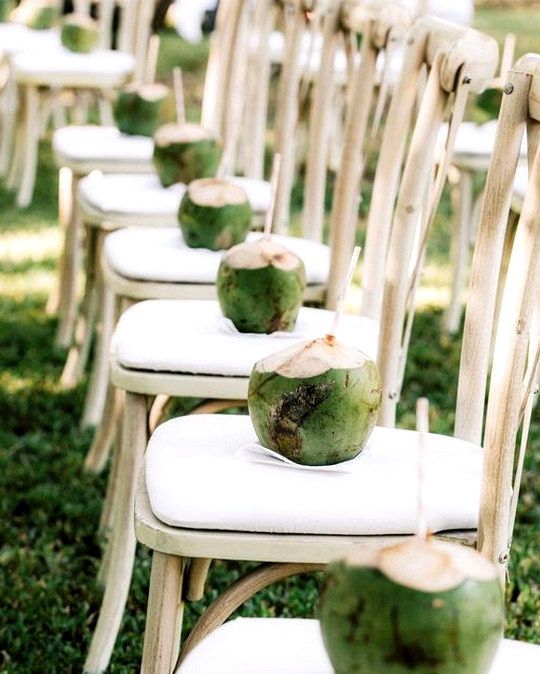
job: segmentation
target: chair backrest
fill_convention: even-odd
[[[213,68],[214,54],[210,56],[207,74],[208,92],[216,91],[211,82],[219,82],[221,92],[213,105],[203,106],[202,122],[220,131],[224,139],[226,172],[237,170],[252,178],[263,178],[265,151],[268,147],[281,155],[281,169],[275,204],[274,233],[289,231],[292,187],[300,165],[305,162],[306,174],[301,234],[308,239],[323,241],[325,213],[325,192],[329,170],[329,148],[336,125],[343,126],[341,99],[346,102],[354,94],[355,98],[349,112],[350,140],[354,137],[354,147],[348,152],[346,174],[356,169],[366,134],[367,122],[380,82],[380,68],[376,65],[391,45],[404,38],[410,19],[406,11],[391,0],[348,0],[336,3],[308,0],[257,0],[253,3],[243,3],[238,0],[223,0],[218,9],[218,31],[222,19],[227,18],[228,34],[216,39],[217,53],[222,50],[222,58],[216,58],[217,67]],[[356,94],[349,84],[359,62],[363,62]],[[230,44],[236,45],[231,55]],[[362,36],[362,48],[357,47]],[[230,59],[223,57],[228,52]]]
[[[350,59],[351,66],[346,95],[347,106],[345,115],[342,156],[336,175],[330,220],[330,235],[332,239],[332,255],[330,279],[327,295],[327,307],[335,308],[355,241],[358,224],[358,206],[365,166],[373,152],[379,150],[378,143],[373,142],[373,134],[366,133],[370,119],[373,125],[372,133],[378,125],[382,112],[396,92],[396,52],[403,48],[411,23],[410,16],[397,3],[371,2],[358,3],[346,0],[343,4],[341,18],[342,25],[353,39],[352,44],[357,44],[356,36],[363,35],[360,54]],[[313,215],[314,207],[310,205],[309,192],[307,192],[305,222],[318,221]],[[400,157],[394,155],[391,159],[400,162]],[[385,137],[391,133],[387,129]],[[309,182],[305,190],[310,189]]]
[[[500,109],[496,141],[487,177],[474,254],[466,308],[456,410],[455,435],[476,442],[483,440],[485,456],[478,545],[481,552],[504,571],[511,542],[520,479],[536,385],[536,373],[540,351],[538,312],[540,296],[540,157],[538,151],[540,132],[540,54],[523,56],[508,73]],[[529,180],[515,234],[509,218],[514,179],[517,170],[522,139],[527,133]],[[487,407],[484,401],[490,375]],[[509,264],[500,265],[505,256]]]
[[[338,91],[341,87],[344,112],[338,109],[337,113],[344,117],[340,156],[333,195],[334,210],[330,227],[330,235],[333,245],[337,245],[340,231],[349,224],[350,228],[356,229],[358,194],[364,167],[364,155],[369,136],[368,132],[369,120],[376,116],[377,104],[384,103],[388,90],[388,77],[391,73],[380,66],[381,62],[390,62],[393,50],[403,42],[411,22],[409,14],[394,2],[375,0],[346,0],[328,10],[325,16],[320,69],[314,89],[307,159],[302,230],[304,237],[320,241],[323,237],[324,211],[324,189],[329,163],[327,159],[336,117],[329,105],[323,103],[336,96],[336,76]],[[344,82],[340,83],[335,67],[338,50],[347,57],[348,68]],[[346,249],[346,257],[350,258],[352,244]]]
[[[403,68],[391,101],[380,150],[367,224],[362,279],[362,314],[381,319],[378,361],[383,381],[383,401],[379,421],[382,425],[393,426],[395,422],[395,409],[401,387],[415,300],[427,237],[436,213],[446,178],[458,127],[462,120],[470,93],[482,90],[494,75],[498,61],[498,45],[493,39],[477,31],[427,17],[417,20],[410,31]],[[447,125],[446,143],[441,153],[437,140],[443,126]],[[416,108],[419,86],[422,91],[417,114],[413,114]]]

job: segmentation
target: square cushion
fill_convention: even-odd
[[[328,467],[315,468],[293,465],[269,458],[261,460],[257,437],[248,415],[197,415],[172,419],[157,427],[149,441],[146,457],[146,479],[151,508],[158,519],[171,526],[198,529],[290,534],[360,535],[411,534],[418,530],[419,450],[419,433],[410,430],[376,427],[363,450],[355,459]],[[426,433],[423,456],[424,504],[428,530],[432,532],[457,529],[476,529],[478,520],[483,452],[481,447],[451,437]]]
[[[150,215],[165,216],[172,223],[176,224],[179,205],[186,188],[183,184],[177,183],[165,188],[161,183],[157,174],[152,172],[143,175],[121,174],[106,174],[96,173],[85,177],[79,182],[78,195],[83,207],[93,212],[101,212],[104,218],[118,214]],[[265,212],[270,201],[270,183],[243,178],[231,177],[230,180],[243,186],[246,191],[254,212]]]
[[[122,367],[136,370],[248,377],[255,362],[274,352],[304,340],[324,336],[330,329],[335,313],[331,311],[306,307],[301,307],[294,331],[275,333],[268,335],[239,333],[223,316],[216,300],[188,300],[149,300],[137,303],[122,314],[115,331],[112,342],[113,356]],[[360,349],[374,360],[377,349],[378,327],[374,321],[354,315],[342,315],[337,336],[341,342]]]
[[[54,50],[61,48],[59,29],[55,28],[40,30],[29,28],[23,24],[19,24],[11,21],[0,23],[0,58],[4,58],[25,51]]]
[[[152,156],[154,143],[152,138],[143,136],[122,134],[116,126],[86,125],[71,125],[55,130],[52,137],[52,145],[57,163],[61,166],[66,166],[87,173],[96,169],[108,170],[115,165],[119,165],[124,173],[130,170],[125,166],[135,162],[139,170],[143,165],[145,172],[153,172]]]
[[[128,279],[143,281],[178,283],[196,283],[215,284],[217,274],[223,251],[213,251],[203,248],[191,248],[186,245],[179,226],[174,228],[168,227],[138,227],[117,230],[106,237],[103,250],[103,258],[108,268],[116,274]],[[327,284],[330,262],[330,250],[327,245],[298,237],[274,235],[273,240],[296,253],[303,261],[305,266],[307,284]],[[247,236],[248,242],[261,238],[261,233],[252,233]]]
[[[283,618],[237,618],[224,624],[212,632],[190,652],[175,674],[334,674],[333,668],[325,651],[318,621],[313,619]],[[488,674],[536,674],[540,669],[540,645],[503,639]]]
[[[103,218],[124,213],[150,216],[154,215],[165,216],[172,221],[176,222],[176,215],[182,197],[185,191],[185,185],[178,183],[164,189],[156,173],[149,173],[137,175],[125,174],[109,174],[93,173],[79,180],[78,191],[78,197],[82,208],[101,213]]]
[[[135,59],[133,54],[116,50],[96,49],[89,53],[77,53],[61,46],[55,49],[31,50],[14,54],[11,61],[12,72],[17,82],[28,84],[83,87],[88,86],[97,88],[120,85],[132,74],[135,66]]]
[[[332,674],[334,671],[324,648],[318,621],[310,619],[292,618],[283,619],[273,618],[237,618],[224,624],[212,632],[189,653],[182,665],[176,670],[176,674]]]

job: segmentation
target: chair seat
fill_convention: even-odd
[[[124,215],[128,218],[143,219],[153,216],[159,217],[166,226],[177,225],[177,214],[181,199],[185,191],[185,186],[178,183],[164,188],[155,172],[141,175],[117,174],[95,174],[84,177],[79,183],[78,196],[81,208],[99,221],[115,215]],[[270,187],[266,181],[251,180],[246,178],[231,177],[230,180],[243,186],[247,193],[255,213],[265,212],[270,202]],[[156,225],[160,223],[147,221],[147,224]]]
[[[108,235],[104,243],[103,257],[106,267],[115,274],[131,280],[172,283],[192,283],[215,284],[217,274],[223,251],[213,251],[203,248],[191,248],[186,245],[179,226],[154,228],[148,227],[120,229]],[[274,235],[274,240],[296,253],[304,261],[308,285],[327,283],[330,261],[330,251],[327,245],[296,237]],[[247,241],[253,241],[260,238],[262,234],[253,232],[247,235]]]
[[[176,670],[176,674],[269,674],[334,674],[323,644],[318,620],[295,618],[236,618],[216,629],[189,653],[180,667]],[[488,674],[507,674],[514,672],[521,674],[536,674],[540,669],[540,646],[503,638]]]
[[[76,53],[60,46],[60,48],[37,52],[33,50],[15,54],[10,62],[15,79],[20,83],[39,86],[41,85],[103,88],[122,84],[132,73],[135,67],[135,59],[133,55],[126,52],[111,50],[96,50],[90,53]]]
[[[103,174],[95,173],[84,177],[79,181],[78,192],[79,204],[83,212],[95,215],[96,221],[100,222],[110,216],[125,214],[141,217],[150,224],[149,216],[159,216],[165,219],[166,224],[177,224],[176,216],[181,199],[185,191],[185,185],[178,183],[164,189],[156,173],[152,173],[136,175],[120,174]]]
[[[43,30],[38,30],[29,28],[25,25],[12,22],[0,23],[0,58],[8,57],[13,54],[25,51],[33,51],[59,49],[60,45],[59,30],[54,28]]]
[[[418,528],[418,435],[416,431],[376,427],[363,451],[356,458],[338,465],[315,469],[290,465],[265,454],[259,445],[249,415],[197,415],[172,419],[157,427],[149,442],[146,457],[147,489],[152,510],[157,518],[169,526],[196,529],[288,534],[359,535],[411,534]],[[433,532],[477,528],[482,465],[482,448],[471,443],[445,436],[427,434],[424,453],[425,505],[428,529]]]
[[[137,303],[122,314],[117,325],[113,340],[114,357],[121,366],[138,371],[155,371],[215,375],[229,377],[249,377],[255,362],[276,351],[307,339],[323,336],[328,332],[332,324],[334,311],[301,307],[294,332],[263,335],[240,333],[224,319],[216,300],[189,300],[149,300]],[[361,349],[373,359],[376,355],[378,329],[373,321],[358,316],[345,314],[341,319],[337,338],[344,343]]]
[[[55,130],[52,137],[52,146],[56,162],[60,166],[67,166],[80,175],[87,174],[94,170],[102,170],[106,172],[140,172],[151,173],[153,169],[153,138],[135,135],[122,134],[115,126],[86,125],[71,125]]]

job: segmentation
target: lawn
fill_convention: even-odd
[[[33,205],[21,212],[14,207],[14,196],[0,185],[0,584],[0,674],[68,674],[81,671],[100,603],[100,589],[96,582],[102,544],[96,535],[107,475],[86,475],[82,467],[92,433],[80,431],[79,424],[87,381],[67,392],[58,384],[66,353],[53,347],[57,319],[44,311],[47,298],[52,287],[60,240],[57,224],[57,174],[47,138],[41,145],[38,185]],[[431,406],[431,429],[440,433],[451,430],[460,337],[449,338],[440,328],[446,288],[449,227],[447,207],[439,221],[428,255],[428,271],[424,281],[443,290],[432,296],[424,288],[414,328],[402,402],[399,409],[399,424],[410,427],[414,422],[414,407],[417,396],[428,396]],[[540,471],[540,411],[534,412],[530,452],[528,456],[512,554],[507,595],[507,635],[540,644],[540,489],[537,477]],[[127,610],[109,670],[112,674],[128,674],[139,670],[150,560],[148,552],[140,548]],[[243,607],[244,615],[314,615],[320,576],[300,576],[269,589]],[[534,49],[539,13],[483,10],[477,16],[478,25],[500,38],[512,26],[519,30],[518,53]],[[183,67],[193,117],[201,94],[200,80],[204,46],[195,53],[169,34],[170,45],[162,55],[159,71],[163,74],[178,61]],[[185,621],[189,625],[203,604],[240,570],[237,563],[216,562],[212,569],[204,602],[189,608]]]

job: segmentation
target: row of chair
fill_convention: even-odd
[[[114,199],[124,196],[121,187],[131,183],[131,195],[157,193],[160,206],[170,194],[144,176],[92,176],[80,178],[75,200],[89,229],[103,232],[90,256],[101,285],[101,322],[108,363],[110,397],[93,447],[87,464],[94,469],[101,468],[119,413],[121,419],[102,524],[110,536],[102,570],[105,595],[84,671],[104,671],[109,661],[129,588],[136,539],[132,527],[134,502],[137,539],[154,550],[143,671],[172,672],[176,660],[182,602],[199,596],[210,558],[243,559],[272,563],[245,583],[251,590],[292,571],[325,563],[356,543],[380,545],[412,532],[415,483],[404,481],[417,440],[415,432],[393,429],[406,352],[410,319],[427,239],[453,154],[453,144],[469,97],[492,81],[499,57],[493,40],[473,30],[430,19],[412,20],[394,3],[372,1],[306,8],[299,2],[275,6],[286,27],[279,103],[291,116],[282,120],[276,148],[287,153],[297,127],[297,106],[306,74],[298,66],[303,37],[316,18],[322,29],[321,61],[312,80],[305,209],[320,213],[321,184],[327,172],[324,149],[335,138],[331,132],[336,109],[328,105],[336,91],[336,53],[345,52],[348,71],[340,155],[330,221],[331,247],[282,234],[278,237],[305,257],[314,288],[320,291],[329,277],[327,309],[302,308],[296,339],[320,335],[328,328],[355,237],[358,197],[362,182],[362,166],[370,160],[368,122],[380,105],[385,110],[366,231],[362,280],[362,316],[345,316],[339,338],[378,358],[385,385],[383,410],[371,451],[382,451],[386,488],[370,472],[347,476],[339,485],[325,474],[315,476],[258,465],[238,465],[237,448],[253,441],[253,431],[246,415],[186,416],[158,426],[147,449],[149,401],[164,395],[218,400],[200,412],[243,403],[253,362],[282,346],[279,338],[232,335],[221,330],[213,283],[219,256],[186,249],[173,222],[156,228],[156,212],[135,208],[129,215],[153,223],[149,228],[117,216]],[[511,118],[516,109],[501,111],[497,169],[491,173],[485,191],[505,186],[496,200],[498,237],[492,238],[493,212],[481,213],[478,249],[497,242],[498,247],[474,265],[471,298],[480,296],[482,313],[467,317],[463,362],[475,357],[476,367],[465,372],[461,388],[455,439],[429,438],[434,467],[452,450],[433,487],[432,529],[455,540],[477,541],[479,493],[490,485],[497,468],[479,460],[485,451],[497,466],[503,457],[492,439],[480,450],[483,407],[499,266],[504,238],[516,143],[507,143],[508,125],[523,131],[537,63],[532,57],[509,75],[520,82],[521,119]],[[508,478],[495,510],[491,496],[482,498],[480,546],[485,555],[505,568],[508,542],[492,542],[508,529]],[[254,28],[244,3],[222,2],[214,41],[220,41],[224,15],[236,26],[235,45]],[[178,671],[226,671],[213,641],[196,648]],[[234,653],[236,634],[244,641],[246,632],[263,639],[278,626],[272,621],[230,623],[220,646]],[[380,75],[379,60],[397,47],[405,50],[398,76],[389,81]],[[290,517],[282,522],[273,507],[272,495],[283,489],[283,480],[291,487]],[[299,647],[314,636],[309,620],[293,624]],[[455,513],[455,490],[469,474],[466,507]],[[317,506],[322,490],[334,494],[328,516]],[[235,671],[258,671],[258,661],[234,662]],[[220,607],[209,610],[212,628],[227,615]],[[208,630],[208,622],[183,650],[183,658]],[[510,455],[519,415],[511,423],[506,447]],[[500,415],[490,414],[492,433],[500,432]],[[372,483],[363,506],[358,500],[363,485]],[[294,496],[299,488],[308,496],[300,509]],[[134,303],[116,319],[114,307]],[[282,199],[290,198],[291,173]],[[383,524],[372,513],[389,513]],[[101,203],[97,216],[89,204]],[[248,651],[244,648],[236,653],[241,661]],[[437,140],[445,130],[443,150]],[[496,524],[486,524],[495,511]],[[379,493],[376,508],[370,498]],[[239,78],[243,67],[231,71]]]
[[[499,54],[494,40],[469,28],[428,18],[416,19],[399,4],[382,0],[346,0],[334,3],[221,0],[210,54],[201,119],[223,136],[227,175],[239,168],[252,179],[239,179],[261,214],[269,207],[268,185],[262,181],[264,146],[270,136],[283,161],[274,220],[276,237],[305,258],[309,280],[306,300],[326,300],[326,308],[304,307],[291,338],[232,335],[222,328],[213,284],[220,254],[187,249],[177,229],[176,210],[184,187],[162,188],[148,170],[151,142],[140,143],[130,158],[116,161],[125,140],[111,127],[67,127],[55,133],[54,145],[62,170],[62,204],[67,204],[65,266],[71,279],[61,300],[65,320],[61,342],[73,332],[74,281],[80,268],[81,236],[86,231],[87,297],[80,327],[92,326],[94,312],[100,312],[101,339],[84,422],[99,426],[86,466],[96,471],[103,466],[113,436],[116,440],[102,525],[109,536],[101,573],[105,594],[84,671],[103,672],[109,661],[128,593],[137,538],[154,551],[142,671],[172,672],[178,656],[182,604],[199,596],[211,558],[268,562],[235,590],[235,606],[257,588],[295,571],[319,567],[354,544],[377,545],[414,533],[415,481],[403,479],[410,471],[418,434],[393,428],[425,247],[450,166],[457,135],[469,98],[493,82]],[[524,424],[523,452],[537,358],[533,304],[538,280],[534,250],[536,125],[537,58],[530,56],[509,72],[478,234],[466,317],[455,438],[429,437],[428,450],[433,473],[430,528],[439,535],[474,544],[505,573],[514,510],[511,467],[518,427]],[[366,164],[377,161],[366,225],[360,315],[343,316],[339,338],[377,359],[385,385],[380,423],[367,450],[372,460],[347,475],[314,474],[239,461],[238,447],[254,442],[249,416],[199,414],[245,403],[252,363],[293,340],[322,336],[330,325],[356,235],[358,195],[362,193]],[[281,629],[291,630],[297,654],[307,641],[318,644],[312,621],[238,621],[193,646],[230,613],[230,595],[214,606],[183,650],[180,671],[226,671],[220,648],[234,654],[233,671],[260,672],[257,651],[236,647],[236,638],[256,643]],[[192,415],[160,424],[148,442],[150,400],[173,396],[212,400]],[[531,176],[515,240],[507,225],[513,181],[527,126]],[[289,231],[291,186],[300,157],[307,163],[302,236]],[[511,240],[522,247],[506,273],[509,280],[529,272],[499,305],[500,263]],[[337,154],[329,243],[323,242],[329,147]],[[108,167],[80,149],[74,160],[68,134],[80,139],[83,131],[94,150],[102,137],[110,154]],[[82,372],[92,333],[89,329],[74,346],[65,374],[67,380]],[[297,154],[300,102],[309,102],[306,153]],[[275,127],[266,129],[275,68],[279,71]],[[275,493],[290,494],[286,520],[275,508]],[[268,47],[278,26],[284,30],[278,60]],[[500,314],[502,330],[490,360],[494,321]],[[329,666],[318,648],[310,665],[326,672]],[[492,392],[486,418],[483,404],[490,367]],[[505,642],[497,667],[507,655],[525,651]],[[524,662],[534,662],[538,651],[526,649]],[[145,26],[149,20],[142,2],[138,16]],[[320,494],[333,494],[321,511]],[[103,175],[87,175],[91,168],[101,168]],[[247,97],[226,96],[245,89]],[[381,127],[368,126],[382,115]]]

